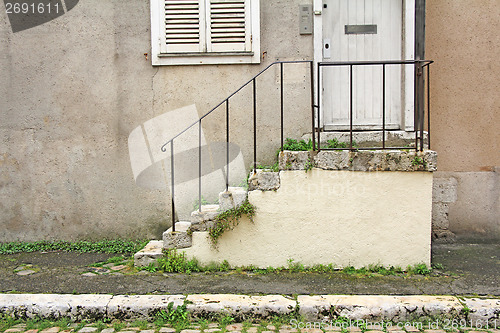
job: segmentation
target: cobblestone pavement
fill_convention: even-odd
[[[302,322],[293,320],[288,323],[269,323],[267,322],[255,323],[250,322],[226,324],[214,322],[194,322],[183,328],[175,328],[170,325],[164,325],[160,326],[150,323],[143,322],[139,323],[141,327],[135,326],[137,323],[116,322],[108,324],[98,323],[72,323],[64,327],[54,326],[50,326],[43,329],[28,329],[25,323],[17,324],[6,330],[2,333],[70,333],[74,332],[85,333],[173,333],[177,332],[184,333],[222,333],[226,332],[233,333],[325,333],[333,332],[352,333],[360,333],[364,332],[375,333],[387,332],[388,333],[441,333],[454,332],[477,333],[500,333],[500,329],[490,328],[475,328],[465,325],[464,327],[454,328],[443,326],[436,326],[434,322],[424,323],[407,323],[399,325],[380,327],[375,325],[367,327],[363,326],[346,326],[339,322],[333,323],[326,322],[322,323]]]

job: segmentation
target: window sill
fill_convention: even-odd
[[[214,52],[210,53],[161,53],[152,58],[152,66],[173,65],[200,65],[223,64],[260,64],[260,55],[253,52]]]

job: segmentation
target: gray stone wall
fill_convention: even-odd
[[[128,136],[133,129],[156,116],[186,105],[196,104],[200,115],[216,105],[234,90],[273,61],[310,59],[312,55],[312,36],[301,36],[298,32],[298,4],[305,2],[296,0],[283,2],[261,1],[262,65],[232,65],[152,67],[149,55],[151,49],[149,1],[139,0],[116,1],[82,0],[70,12],[52,21],[28,30],[12,33],[6,13],[0,10],[0,187],[0,241],[54,239],[149,238],[160,236],[171,224],[169,192],[139,188],[135,183],[130,165],[127,143]],[[257,93],[264,98],[258,101],[258,110],[267,115],[258,118],[259,136],[265,138],[259,149],[259,162],[272,158],[279,144],[278,72],[274,69],[258,82]],[[286,111],[291,115],[286,121],[286,135],[303,134],[309,113],[300,113],[311,99],[297,94],[297,89],[307,93],[307,67],[289,64],[285,84]],[[248,165],[251,158],[251,102],[249,91],[244,91],[231,105],[232,139],[240,146]],[[206,120],[203,127],[209,141],[218,141],[224,134],[220,113]]]

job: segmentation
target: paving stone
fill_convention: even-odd
[[[226,330],[231,331],[237,331],[235,330],[241,331],[243,328],[243,324],[241,323],[237,323],[239,324],[234,324],[228,325],[226,326]]]
[[[258,329],[257,327],[250,327],[246,329],[247,333],[257,333]]]
[[[361,332],[361,329],[359,327],[355,326],[349,326],[351,327],[347,327],[347,331],[352,332]]]
[[[60,328],[58,327],[53,327],[46,329],[40,332],[43,333],[56,333],[60,331]]]
[[[128,330],[124,331],[120,331],[117,333],[136,333],[136,331],[131,330]]]
[[[88,272],[83,274],[82,275],[82,276],[89,277],[97,276],[98,274],[90,272]]]
[[[127,327],[127,330],[131,330],[137,332],[141,330],[139,327]]]
[[[424,333],[447,333],[443,330],[437,329],[435,330],[424,330]]]
[[[155,333],[155,330],[150,329],[148,330],[142,330],[139,332],[144,333]]]
[[[90,271],[101,274],[105,274],[110,272],[110,270],[104,268],[98,267],[91,267],[87,269],[91,270]]]
[[[207,328],[209,329],[205,329],[204,332],[207,333],[219,332],[221,330],[218,328]]]
[[[217,323],[210,323],[209,325],[208,323],[208,328],[219,328],[219,324]]]
[[[39,330],[37,329],[32,329],[25,331],[25,333],[38,333]],[[74,330],[70,330],[70,332],[72,331]]]
[[[175,333],[176,331],[176,329],[169,327],[162,327],[161,329],[160,327],[159,333]]]
[[[13,333],[21,332],[25,331],[21,328],[10,328],[6,330],[5,329],[4,333]]]
[[[97,331],[98,329],[95,327],[84,327],[77,332],[82,333],[92,333]]]
[[[276,330],[276,327],[273,325],[268,325],[267,328],[268,330],[272,330],[272,331]]]
[[[374,333],[384,333],[384,331],[378,330],[370,330],[367,332]]]
[[[31,270],[21,270],[22,271],[18,271],[16,274],[20,276],[25,276],[30,275],[35,273],[35,271]]]
[[[301,329],[301,332],[304,333],[323,333],[323,331],[321,329],[317,328],[304,328],[306,329]]]
[[[24,328],[22,329],[26,328],[26,324],[22,323],[18,324],[15,325],[11,327],[13,328]]]
[[[279,331],[279,333],[292,333],[297,332],[297,329],[292,328],[286,329],[281,328]]]
[[[111,270],[116,271],[117,271],[127,268],[127,266],[125,265],[117,265],[119,266],[114,266],[110,268]]]
[[[260,332],[262,333],[274,333],[274,331],[266,330],[262,331]]]
[[[115,331],[115,329],[113,328],[107,328],[103,329],[100,333],[114,333]]]
[[[201,331],[200,330],[186,329],[185,330],[181,330],[181,332],[179,333],[201,333]]]
[[[408,332],[419,332],[421,331],[417,328],[413,326],[404,326],[405,331]]]

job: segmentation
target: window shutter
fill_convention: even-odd
[[[162,41],[162,51],[166,53],[204,52],[205,38],[206,31],[205,26],[205,18],[204,14],[205,8],[205,0],[164,0],[165,9],[164,34],[164,41]]]
[[[208,0],[206,5],[210,7],[207,11],[208,30],[207,43],[208,52],[238,52],[251,51],[251,32],[250,9],[249,0]]]

